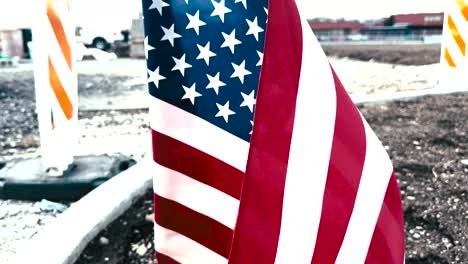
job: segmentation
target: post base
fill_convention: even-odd
[[[49,177],[42,169],[41,158],[16,160],[8,162],[0,172],[0,199],[37,200],[47,199],[53,201],[74,201],[78,200],[95,188],[117,174],[125,170],[136,163],[134,160],[122,155],[116,156],[103,155],[97,156],[76,156],[74,162],[62,177]]]

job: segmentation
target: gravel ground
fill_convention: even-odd
[[[144,60],[119,60],[109,62],[83,62],[78,65],[79,71],[80,114],[79,112],[81,133],[79,155],[107,153],[123,153],[133,156],[137,161],[150,151],[150,139],[146,106],[144,102],[142,108],[123,103],[146,97]],[[15,158],[34,157],[38,155],[37,149],[39,144],[34,102],[33,77],[31,65],[23,65],[15,69],[0,70],[0,164]],[[436,65],[418,66],[398,66],[387,64],[354,61],[347,59],[330,58],[332,63],[350,93],[359,93],[372,94],[411,89],[424,89],[434,87],[433,74],[437,69]],[[38,210],[35,202],[0,201],[0,259],[0,263],[7,263],[14,251],[15,246],[28,239],[56,216],[58,212]]]
[[[48,210],[44,208],[41,209],[40,202],[31,202],[8,200],[0,200],[0,263],[7,263],[15,253],[17,248],[22,247],[23,243],[31,238],[45,225],[53,221],[60,212],[55,210]]]
[[[407,101],[399,101],[380,104],[372,104],[361,106],[360,110],[385,146],[392,160],[403,199],[406,234],[406,264],[434,264],[445,263],[449,264],[468,263],[468,106],[468,93],[447,95],[429,96]]]

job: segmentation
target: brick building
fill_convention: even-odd
[[[349,36],[355,34],[359,34],[361,30],[366,26],[358,21],[350,21],[340,20],[336,21],[327,19],[314,19],[308,21],[316,36],[320,40],[333,40],[337,41],[344,40]]]
[[[364,36],[360,39],[422,39],[429,36],[437,36],[442,34],[444,19],[444,13],[420,13],[418,14],[398,14],[379,20],[364,23],[356,21],[317,19],[309,20],[310,25],[319,40],[329,40],[333,41],[348,40],[352,40],[355,35]]]

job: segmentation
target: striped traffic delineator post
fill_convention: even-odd
[[[464,82],[467,65],[467,50],[468,34],[468,3],[464,0],[451,0],[447,2],[444,20],[444,29],[441,48],[441,65],[440,85],[448,89],[451,89],[457,86],[466,86],[466,81]]]
[[[75,26],[72,19],[69,0],[43,0],[36,2],[38,10],[33,27],[33,57],[35,68],[36,101],[40,135],[41,151],[44,172],[51,176],[61,176],[72,164],[78,139],[77,106],[78,108],[77,79],[73,50],[75,43]]]

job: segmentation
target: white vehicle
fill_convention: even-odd
[[[105,50],[109,48],[115,41],[123,40],[123,36],[120,30],[116,30],[102,29],[82,27],[77,27],[77,36],[80,42],[87,46],[91,46],[98,49]]]

